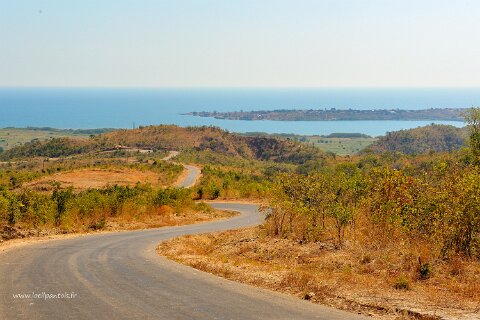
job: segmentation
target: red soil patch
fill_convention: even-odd
[[[139,182],[144,183],[149,183],[153,185],[159,185],[160,174],[150,171],[144,171],[122,168],[116,169],[84,169],[59,173],[39,179],[28,184],[26,186],[39,191],[48,191],[53,189],[53,182],[59,182],[62,188],[72,187],[76,190],[82,190],[90,188],[101,188],[112,185],[132,186]]]

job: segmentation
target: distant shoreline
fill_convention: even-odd
[[[414,110],[394,109],[376,109],[372,110],[342,109],[331,108],[331,109],[290,110],[286,109],[278,110],[254,111],[214,112],[207,111],[183,113],[182,115],[186,115],[219,119],[224,120],[234,120],[257,121],[265,120],[274,121],[355,121],[376,120],[383,121],[387,120],[398,121],[456,121],[463,122],[464,118],[463,114],[469,109],[465,108],[435,108]]]

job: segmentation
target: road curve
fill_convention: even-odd
[[[183,179],[183,180],[176,185],[176,187],[183,188],[188,188],[192,187],[196,184],[197,180],[201,173],[201,169],[198,167],[190,165],[187,165],[183,164],[184,168],[187,170],[187,174]]]
[[[212,205],[219,209],[237,210],[242,214],[231,219],[185,226],[115,233],[89,235],[77,238],[42,242],[8,251],[0,255],[0,319],[211,319],[364,319],[359,316],[306,302],[295,298],[223,279],[170,261],[157,255],[155,249],[159,242],[178,236],[223,230],[255,225],[264,220],[256,205],[246,204],[217,203]],[[76,297],[72,299],[23,299],[13,298],[14,293],[75,293]]]
[[[190,188],[194,186],[199,178],[201,173],[201,169],[197,166],[189,165],[184,164],[173,161],[173,157],[174,158],[179,155],[179,151],[169,151],[169,152],[166,157],[165,157],[161,160],[168,161],[182,165],[187,172],[185,177],[183,177],[181,181],[177,182],[174,187],[181,188]]]

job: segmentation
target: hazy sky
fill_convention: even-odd
[[[246,87],[403,86],[480,86],[480,0],[470,0],[234,0],[202,1],[186,0],[71,0],[0,0],[0,86],[241,86]]]

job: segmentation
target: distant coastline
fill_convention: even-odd
[[[369,110],[345,109],[330,108],[329,109],[291,110],[286,109],[276,110],[242,111],[225,112],[209,111],[194,112],[184,113],[183,115],[206,117],[225,120],[236,120],[257,121],[261,120],[280,121],[360,121],[369,120],[428,121],[464,121],[464,114],[467,108],[436,108],[412,110],[398,109],[375,109]]]
[[[337,132],[356,133],[363,133],[374,137],[384,135],[388,132],[415,128],[433,123],[451,125],[458,127],[465,125],[463,121],[426,120],[422,121],[291,121],[249,121],[216,119],[212,117],[188,116],[182,114],[194,111],[223,112],[285,109],[320,109],[327,108],[368,110],[373,109],[398,109],[465,108],[480,104],[480,88],[439,88],[407,89],[403,88],[377,89],[344,88],[316,89],[250,89],[246,88],[202,89],[167,89],[51,88],[0,88],[0,127],[43,127],[84,129],[99,128],[130,128],[141,125],[174,124],[181,126],[216,126],[231,132],[256,132],[279,133],[303,135],[326,135]]]

